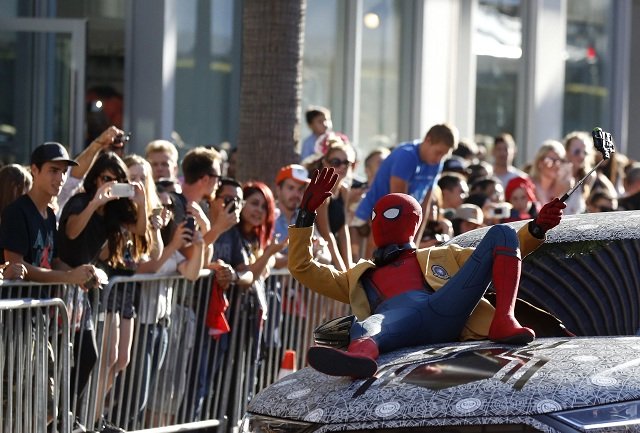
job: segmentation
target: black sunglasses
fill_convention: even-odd
[[[341,167],[343,165],[349,166],[351,163],[348,159],[342,160],[338,158],[332,158],[326,160],[328,164],[332,167],[337,168]]]

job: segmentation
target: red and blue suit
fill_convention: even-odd
[[[326,294],[342,301],[339,291],[345,289],[357,317],[359,308],[357,293],[364,291],[369,314],[353,323],[350,332],[351,342],[346,352],[321,346],[310,347],[308,354],[308,363],[317,370],[335,376],[369,377],[376,373],[378,355],[398,348],[422,344],[457,341],[492,280],[496,291],[496,308],[488,330],[488,338],[497,341],[518,344],[528,343],[535,338],[534,332],[518,323],[513,313],[519,280],[521,263],[518,234],[510,226],[498,225],[492,226],[475,249],[450,246],[416,250],[413,241],[421,220],[421,208],[415,199],[405,194],[388,194],[377,202],[372,213],[372,230],[377,249],[374,253],[373,264],[358,263],[359,271],[352,269],[342,273],[306,259],[300,260],[291,257],[291,253],[302,252],[298,247],[297,234],[290,229],[289,267],[292,275],[314,290],[322,293],[328,289],[310,281],[323,277],[331,292]],[[544,216],[550,214],[541,211],[545,231],[558,224],[564,204],[554,200],[552,217],[545,221]],[[328,172],[316,174],[310,185],[327,183]],[[442,261],[425,259],[433,251],[433,256],[450,258]],[[298,219],[296,226],[305,227],[304,215]]]

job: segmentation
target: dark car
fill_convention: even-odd
[[[640,212],[614,212],[564,217],[560,226],[548,233],[547,242],[523,261],[520,297],[558,317],[576,337],[542,337],[525,346],[513,346],[484,341],[442,344],[408,348],[381,355],[375,377],[363,380],[330,377],[308,368],[288,376],[265,389],[251,401],[241,429],[247,432],[315,432],[336,431],[469,433],[474,432],[619,432],[640,431],[640,338],[634,335],[640,327]],[[465,246],[477,245],[486,230],[477,230],[451,240]],[[512,223],[517,229],[522,223]]]

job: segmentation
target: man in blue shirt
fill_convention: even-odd
[[[351,226],[360,227],[368,224],[373,206],[383,196],[390,193],[403,193],[411,195],[420,203],[424,201],[428,192],[434,185],[438,176],[442,170],[443,161],[455,148],[457,144],[457,128],[447,124],[438,124],[431,127],[422,141],[418,140],[399,144],[381,164],[369,189],[357,208]],[[367,248],[367,253],[373,250],[373,241],[370,237]]]

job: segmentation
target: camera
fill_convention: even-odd
[[[116,197],[125,198],[129,198],[133,197],[135,193],[134,186],[128,183],[117,183],[111,186],[111,194]]]
[[[121,143],[124,145],[130,141],[132,133],[128,132],[124,134],[119,134],[113,139],[114,144]]]
[[[497,204],[488,209],[487,216],[489,218],[499,219],[508,218],[510,214],[511,207],[508,204],[503,203]]]

